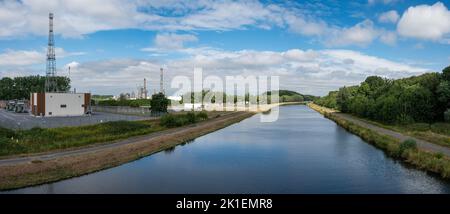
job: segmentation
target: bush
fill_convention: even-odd
[[[197,115],[201,120],[205,120],[209,118],[208,117],[207,113],[202,111],[203,112],[198,113]]]
[[[160,124],[163,126],[170,128],[183,126],[185,125],[197,123],[199,121],[204,120],[208,118],[207,113],[203,112],[196,114],[192,112],[189,112],[189,113],[177,115],[169,114],[163,115],[160,120]]]
[[[417,144],[415,140],[411,139],[406,139],[408,140],[403,141],[400,145],[398,149],[398,155],[401,156],[405,151],[410,150],[417,150]]]

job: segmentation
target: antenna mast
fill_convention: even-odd
[[[49,13],[49,34],[48,41],[47,58],[46,71],[45,92],[55,92],[57,91],[56,80],[55,78],[56,74],[56,61],[54,45],[53,24],[53,13]]]

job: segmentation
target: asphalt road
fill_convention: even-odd
[[[124,120],[133,121],[140,120],[151,119],[151,117],[128,115],[117,114],[102,112],[95,112],[91,115],[80,116],[62,117],[35,117],[28,113],[16,113],[7,111],[4,109],[0,109],[0,126],[5,128],[12,129],[30,129],[34,127],[49,128],[75,126],[90,125],[104,122],[113,121]]]

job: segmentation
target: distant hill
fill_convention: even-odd
[[[318,98],[318,97],[311,95],[304,95],[294,91],[286,90],[279,90],[278,93],[280,98],[280,102],[295,102],[308,101],[312,101]],[[275,91],[269,91],[264,93],[269,96]]]

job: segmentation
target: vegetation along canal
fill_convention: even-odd
[[[430,174],[410,167],[386,156],[382,151],[365,142],[306,106],[302,105],[280,107],[280,118],[274,123],[261,123],[257,115],[225,128],[198,138],[192,142],[116,167],[83,176],[52,183],[10,191],[12,193],[450,193],[450,183]]]

